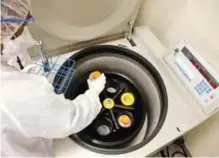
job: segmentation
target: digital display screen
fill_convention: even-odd
[[[186,64],[185,65],[179,56],[177,59],[176,57],[176,62],[180,65],[183,70],[183,71],[187,72],[188,77],[192,80],[194,79],[194,74],[193,73]]]
[[[203,66],[191,53],[188,49],[189,48],[183,47],[181,51],[193,65],[201,74],[208,82],[214,90],[215,89],[219,86],[219,84],[212,76]]]

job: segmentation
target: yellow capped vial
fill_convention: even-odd
[[[131,93],[124,93],[123,95],[122,93],[121,100],[122,104],[126,106],[132,106],[134,104],[135,100],[134,95]]]
[[[110,98],[106,98],[103,102],[103,106],[107,109],[112,109],[114,106],[115,105],[114,100],[113,100]]]

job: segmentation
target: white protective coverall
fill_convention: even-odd
[[[37,157],[52,156],[52,140],[55,138],[64,138],[83,129],[92,122],[100,111],[102,107],[100,103],[98,94],[100,89],[96,92],[95,88],[91,88],[81,95],[72,101],[65,99],[63,94],[59,95],[55,95],[52,85],[47,80],[47,79],[41,76],[22,73],[18,71],[14,71],[12,68],[1,65],[1,95],[0,99],[1,109],[1,156],[20,157],[26,156],[31,157]],[[105,80],[105,76],[103,75],[97,79],[95,84],[88,85],[91,87],[97,85],[102,85],[104,88]]]
[[[25,27],[22,34],[11,40],[11,38],[18,29],[20,28],[21,24],[16,22],[12,23],[7,22],[5,23],[1,23],[1,47],[4,43],[3,51],[1,57],[0,103],[1,109],[1,157],[22,157],[26,156],[31,157],[41,157],[52,156],[52,140],[55,138],[64,138],[72,134],[80,131],[90,124],[95,118],[100,111],[102,106],[99,100],[99,95],[104,88],[106,80],[105,76],[103,74],[95,80],[88,80],[89,89],[83,94],[76,97],[73,101],[65,99],[63,94],[59,95],[55,94],[52,86],[44,76],[40,76],[33,74],[29,74],[15,70],[20,68],[17,62],[17,57],[19,57],[24,67],[29,64],[27,52],[27,48],[31,45],[32,37],[29,33],[27,28]],[[1,0],[1,18],[25,19],[29,11],[29,0]],[[23,71],[27,71],[27,66]]]

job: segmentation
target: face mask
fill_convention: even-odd
[[[20,70],[20,67],[17,61],[17,57],[19,57],[23,66],[25,67],[27,65],[31,64],[32,62],[29,55],[27,51],[27,49],[35,44],[36,42],[32,37],[28,30],[28,29],[25,25],[23,33],[18,37],[13,40],[7,41],[9,42],[4,42],[4,48],[2,53],[4,54],[1,56],[2,60],[7,62],[7,64],[13,67],[18,70]]]

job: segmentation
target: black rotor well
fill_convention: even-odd
[[[105,98],[110,98],[114,100],[115,106],[111,109],[107,109],[103,107],[101,111],[95,120],[89,126],[79,133],[77,135],[82,141],[86,142],[91,145],[98,147],[105,148],[110,148],[121,147],[125,145],[131,141],[136,135],[140,130],[144,122],[146,113],[145,105],[146,105],[139,92],[127,77],[123,77],[123,76],[117,73],[109,72],[104,72],[106,76],[107,80],[105,89],[103,91],[100,95],[100,100],[102,105]],[[109,135],[103,136],[98,133],[97,128],[97,124],[102,121],[106,119],[111,120],[112,126],[112,130]],[[119,126],[117,119],[121,114],[126,114],[131,116],[133,124],[128,128],[124,128]],[[121,101],[121,95],[127,92],[132,93],[135,98],[135,101],[133,105],[129,107],[124,105]],[[87,82],[82,82],[79,86],[81,88],[76,92],[72,94],[75,96],[83,93],[88,89]],[[110,87],[116,90],[113,94],[107,90]],[[89,74],[80,77],[84,78],[88,78]]]

